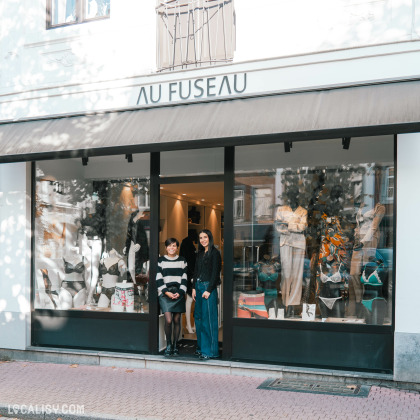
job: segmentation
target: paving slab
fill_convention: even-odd
[[[89,419],[113,419],[117,420],[132,419],[236,419],[240,418],[261,419],[352,419],[420,419],[420,392],[372,385],[366,398],[263,389],[258,388],[264,381],[258,377],[194,371],[173,371],[115,366],[93,366],[78,364],[62,364],[34,362],[10,361],[0,363],[0,414],[7,417],[22,419],[60,419],[64,420]]]

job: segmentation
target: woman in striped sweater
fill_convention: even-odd
[[[179,244],[178,240],[174,238],[168,238],[165,242],[166,251],[167,255],[159,257],[156,281],[158,292],[160,307],[165,316],[165,332],[167,345],[164,356],[178,355],[179,351],[177,347],[177,342],[180,334],[181,322],[181,313],[185,313],[186,309],[185,300],[185,296],[187,289],[187,264],[184,258],[177,255]],[[173,344],[172,341],[172,332],[173,334]]]

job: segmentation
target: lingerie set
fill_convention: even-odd
[[[66,280],[62,282],[61,286],[70,292],[73,297],[82,289],[86,288],[85,280],[79,281],[72,281]],[[64,265],[64,270],[65,274],[71,274],[73,273],[82,274],[84,279],[85,264],[84,266],[84,257],[82,257],[82,261],[75,265],[66,261],[63,257]]]

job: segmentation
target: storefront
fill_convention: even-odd
[[[399,133],[416,131],[418,117],[402,110],[396,98],[404,97],[405,109],[415,109],[419,98],[415,94],[418,81],[255,97],[230,98],[212,102],[170,104],[92,115],[69,116],[1,125],[3,162],[31,161],[31,345],[158,354],[163,346],[155,282],[157,260],[166,238],[173,235],[181,242],[190,230],[211,229],[223,257],[223,280],[219,292],[220,339],[223,359],[386,372],[393,372],[395,315],[396,173],[396,153]]]

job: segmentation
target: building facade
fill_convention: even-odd
[[[419,382],[420,336],[416,299],[420,288],[415,275],[417,224],[412,210],[417,199],[420,116],[420,66],[418,1],[407,1],[311,1],[237,0],[125,0],[42,0],[17,2],[7,1],[1,5],[0,46],[0,244],[0,348],[22,350],[39,347],[76,348],[158,354],[163,345],[162,322],[155,285],[156,265],[166,237],[181,239],[204,228],[210,229],[223,258],[223,279],[219,289],[219,339],[224,359],[393,373],[395,381]],[[188,298],[183,338],[194,341],[192,302]]]

